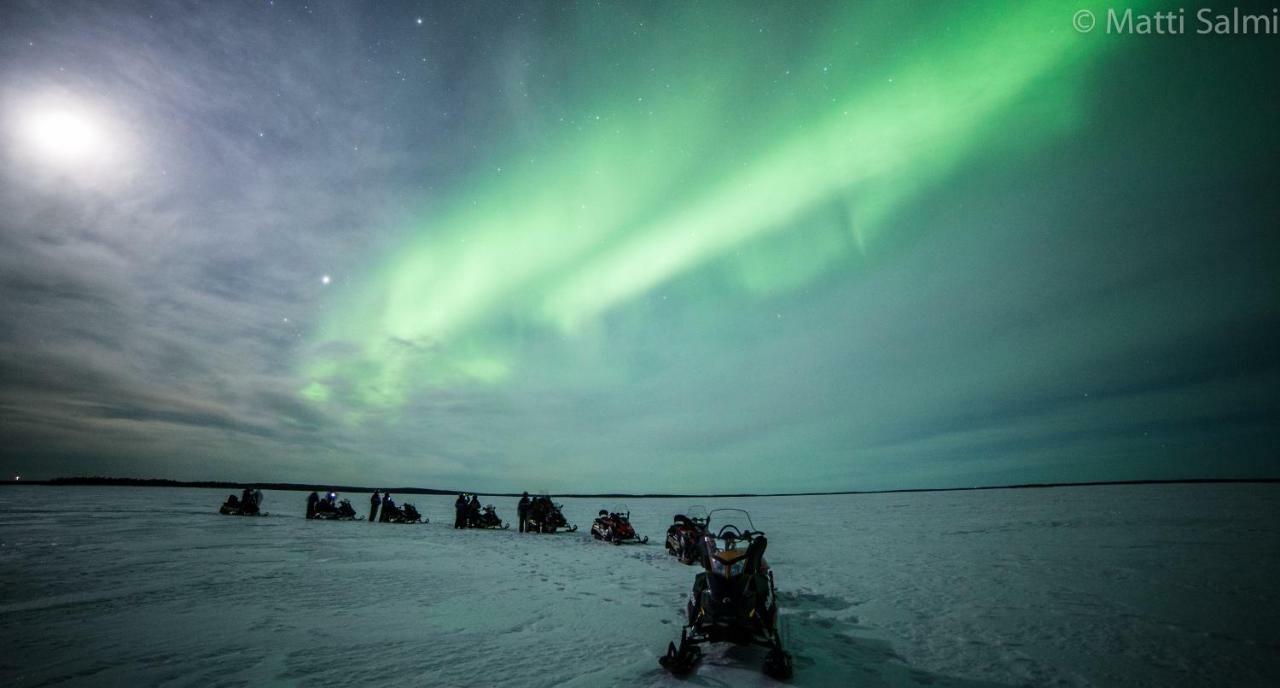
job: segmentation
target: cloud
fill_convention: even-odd
[[[14,417],[5,426],[15,435],[66,434],[69,427],[126,429],[133,436],[195,437],[227,432],[270,454],[289,442],[325,447],[317,432],[327,418],[295,398],[299,382],[288,375],[288,363],[316,309],[322,270],[341,275],[343,263],[383,224],[384,191],[353,189],[353,180],[382,175],[406,156],[379,143],[372,112],[359,88],[343,91],[319,45],[281,56],[272,49],[277,39],[296,40],[248,22],[235,7],[157,8],[163,17],[88,4],[69,16],[35,5],[17,13],[41,48],[5,58],[0,86],[7,112],[30,107],[30,93],[53,89],[101,109],[128,130],[129,159],[111,172],[122,182],[111,186],[75,186],[39,171],[41,160],[10,155],[4,161],[0,211],[3,245],[4,384],[0,392]],[[68,445],[63,451],[91,456],[102,451],[87,432],[85,446]],[[236,456],[216,457],[236,472]],[[20,464],[24,457],[14,450],[5,457]],[[359,40],[350,32],[329,40]],[[6,138],[23,135],[9,127]]]

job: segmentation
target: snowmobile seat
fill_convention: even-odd
[[[727,565],[731,565],[749,555],[751,549],[745,550],[732,549],[734,550],[722,550],[714,553],[714,558]]]
[[[698,525],[694,520],[682,514],[677,514],[673,519],[673,523],[683,526],[690,529],[697,529]]]

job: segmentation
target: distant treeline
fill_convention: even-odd
[[[914,488],[883,490],[855,490],[820,492],[696,494],[669,494],[661,493],[629,494],[625,493],[561,494],[556,496],[566,498],[624,498],[628,499],[655,498],[777,497],[876,494],[1071,487],[1180,484],[1231,483],[1280,483],[1280,478],[1221,478],[1215,479],[1141,480],[1061,483],[1036,483],[1004,485],[942,488]],[[455,495],[461,492],[471,493],[475,491],[409,487],[380,487],[287,483],[210,481],[180,481],[167,479],[94,477],[63,477],[40,481],[36,480],[4,481],[0,485],[107,486],[194,488],[209,488],[239,490],[247,487],[272,490],[311,491],[331,491],[351,493],[372,493],[375,489],[401,494]],[[520,493],[475,493],[501,497],[518,497]]]
[[[362,492],[369,492],[387,490],[393,493],[457,495],[457,491],[428,488],[400,487],[375,488],[360,486],[257,482],[201,481],[180,481],[168,479],[142,478],[124,478],[93,476],[88,477],[57,477],[46,481],[20,481],[26,484],[37,484],[63,486],[124,486],[147,487],[241,489],[248,487],[267,490]]]

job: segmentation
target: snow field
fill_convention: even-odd
[[[305,521],[305,492],[266,492],[266,518],[220,516],[221,490],[147,488],[27,487],[0,490],[0,678],[3,685],[355,685],[369,681],[413,685],[579,686],[772,685],[759,671],[763,649],[714,646],[693,678],[681,682],[662,673],[656,659],[679,633],[685,598],[696,570],[669,558],[661,544],[672,515],[692,503],[745,508],[768,536],[789,648],[795,657],[797,686],[1259,686],[1280,685],[1280,605],[1272,582],[1280,570],[1280,489],[1270,485],[1169,485],[741,499],[630,500],[632,523],[651,543],[618,547],[594,541],[586,532],[596,511],[618,500],[566,499],[564,512],[579,533],[546,535],[452,529],[452,496],[395,495],[432,519],[429,525]],[[515,498],[489,498],[505,521],[514,519]],[[368,494],[348,494],[359,513],[367,514]]]

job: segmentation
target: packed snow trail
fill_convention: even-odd
[[[763,649],[713,646],[692,678],[682,682],[662,672],[656,659],[679,634],[685,599],[696,571],[666,554],[661,543],[672,516],[692,503],[746,508],[769,537],[768,559],[777,576],[785,639],[795,659],[795,686],[1006,686],[1039,685],[1259,686],[1280,684],[1276,654],[1280,601],[1270,581],[1279,569],[1280,488],[1268,485],[1177,485],[710,500],[631,500],[632,524],[651,544],[621,548],[593,540],[587,531],[600,500],[565,499],[565,514],[580,532],[551,535],[452,529],[452,497],[395,495],[418,506],[430,525],[306,521],[304,492],[266,492],[262,519],[220,516],[221,490],[23,486],[0,490],[0,679],[4,685],[357,685],[368,682],[414,685],[579,686],[774,685],[759,672]],[[491,498],[502,518],[514,521],[515,499]],[[348,494],[364,518],[368,495]]]

